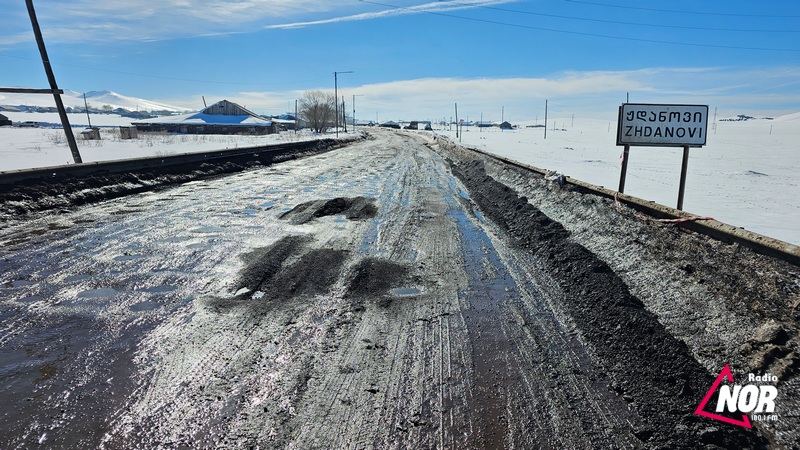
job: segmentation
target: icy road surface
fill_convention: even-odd
[[[66,211],[52,212],[5,226],[0,234],[0,448],[174,448],[178,447],[269,448],[629,448],[693,442],[735,443],[743,448],[762,441],[761,433],[744,434],[691,415],[712,377],[687,348],[645,311],[613,272],[582,247],[566,244],[544,256],[522,248],[476,206],[502,197],[485,191],[477,205],[462,180],[483,182],[479,165],[454,170],[435,147],[415,137],[378,131],[376,138],[325,154]],[[569,302],[571,298],[590,299],[595,293],[635,312],[628,333],[612,323],[607,335],[588,332],[589,327],[606,328],[581,312],[596,309]],[[573,252],[590,269],[585,278],[608,277],[612,281],[583,281],[582,267],[566,264],[551,276],[550,256]],[[652,386],[663,363],[675,364],[673,375],[653,393],[634,386]],[[561,239],[558,231],[547,231],[536,239]],[[653,364],[645,364],[655,351],[663,352]],[[619,334],[635,340],[623,346]],[[657,397],[687,399],[670,403]]]

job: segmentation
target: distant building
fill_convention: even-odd
[[[270,119],[271,118],[266,118],[267,120],[271,120],[278,125],[280,130],[288,130],[301,129],[306,127],[306,122],[293,114],[283,114],[278,116],[274,116]]]
[[[400,129],[401,128],[400,124],[397,123],[392,121],[387,121],[382,123],[378,126],[383,127],[389,128]]]
[[[1,114],[0,115],[0,126],[10,126],[12,125],[12,121],[5,116]]]
[[[223,100],[209,106],[197,113],[160,117],[132,122],[139,132],[163,132],[185,134],[250,134],[261,135],[278,133],[278,125],[271,120],[262,117],[233,102]]]

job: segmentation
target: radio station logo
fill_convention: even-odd
[[[775,421],[779,418],[775,412],[775,404],[778,397],[778,389],[775,385],[778,381],[777,377],[768,373],[763,375],[747,374],[746,384],[736,384],[732,373],[728,365],[726,364],[696,409],[695,414],[712,419],[747,428],[752,428],[751,421]],[[728,384],[722,384],[725,379]],[[712,401],[716,395],[716,401]]]

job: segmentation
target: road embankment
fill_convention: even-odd
[[[0,219],[36,211],[69,207],[118,197],[218,175],[238,172],[254,165],[268,165],[295,158],[317,154],[363,139],[363,135],[341,139],[325,139],[198,153],[189,153],[143,158],[107,161],[0,172]]]

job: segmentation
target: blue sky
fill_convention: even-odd
[[[615,119],[617,107],[629,93],[631,102],[708,104],[727,117],[738,113],[777,115],[800,111],[800,2],[783,0],[707,2],[676,0],[668,2],[615,0],[461,1],[197,0],[35,0],[35,6],[60,88],[78,91],[106,90],[195,109],[202,106],[202,95],[210,102],[226,98],[265,115],[286,111],[307,90],[333,90],[333,71],[353,71],[339,76],[339,87],[350,111],[354,94],[358,118],[404,120],[450,118],[457,101],[460,115],[472,119],[523,121],[544,115],[544,99],[549,99],[552,115]],[[0,86],[48,87],[23,0],[3,0],[0,21]]]

